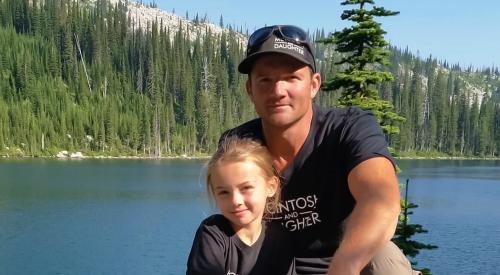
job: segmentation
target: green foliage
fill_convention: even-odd
[[[326,82],[324,89],[329,90],[343,89],[339,101],[340,105],[347,106],[355,105],[365,110],[372,111],[378,119],[383,130],[388,136],[399,134],[399,128],[393,124],[397,122],[402,122],[406,120],[393,111],[393,106],[391,102],[380,98],[380,93],[378,89],[382,84],[393,80],[392,73],[375,69],[380,66],[389,65],[387,58],[390,53],[386,48],[388,44],[383,37],[385,33],[381,28],[379,23],[374,21],[374,17],[383,16],[392,16],[399,13],[388,11],[383,8],[377,7],[367,10],[365,4],[374,4],[373,0],[350,0],[342,3],[342,5],[359,5],[358,9],[345,10],[342,15],[343,20],[347,19],[353,21],[354,25],[339,32],[335,32],[332,37],[322,41],[326,43],[334,43],[337,47],[337,51],[346,54],[337,64],[342,64],[347,66],[343,72],[336,73],[332,79]],[[413,96],[405,100],[400,106],[413,116],[409,116],[407,121],[411,126],[406,129],[404,142],[414,147],[419,141],[424,133],[420,129],[424,122],[423,115],[417,111],[423,103],[421,72],[421,65],[417,60],[413,70],[413,76],[410,82],[410,89]],[[394,241],[403,251],[406,256],[415,257],[421,249],[433,249],[437,247],[409,239],[415,234],[427,232],[420,224],[408,224],[408,210],[417,207],[413,204],[407,205],[407,197],[402,204],[404,211],[403,219],[399,220]],[[409,131],[417,134],[413,138]],[[430,274],[429,270],[425,269],[425,274]]]
[[[113,155],[164,156],[184,154],[206,154],[214,150],[218,137],[222,131],[255,117],[253,106],[245,92],[246,77],[237,73],[237,66],[245,51],[241,35],[231,30],[220,34],[209,33],[197,35],[197,40],[189,39],[193,32],[201,32],[182,24],[181,29],[169,29],[161,22],[144,23],[133,22],[127,15],[127,6],[122,2],[111,6],[106,0],[99,0],[89,7],[86,2],[69,0],[0,0],[0,113],[0,155],[49,156],[61,150],[80,150],[86,155]],[[441,63],[430,57],[424,61],[408,52],[386,46],[380,26],[373,18],[392,13],[376,7],[365,9],[372,1],[346,1],[363,5],[363,9],[347,10],[342,17],[358,24],[339,33],[340,46],[318,43],[314,45],[322,78],[336,74],[343,88],[326,93],[319,93],[315,100],[320,105],[331,106],[339,102],[344,105],[358,105],[375,113],[380,121],[391,147],[401,156],[416,152],[424,157],[435,152],[448,156],[498,157],[500,145],[500,74],[497,68],[487,68],[481,71],[469,68],[464,70]],[[313,40],[333,41],[335,36],[327,36],[323,29],[312,33]],[[327,81],[324,88],[331,89],[334,82]],[[409,119],[403,124],[398,113]]]
[[[323,39],[322,42],[327,44],[332,43],[336,46],[336,50],[345,55],[335,64],[348,66],[344,71],[336,73],[331,80],[325,82],[323,89],[330,90],[344,89],[338,103],[342,106],[358,106],[365,110],[370,110],[375,114],[379,121],[385,134],[390,135],[399,134],[399,128],[395,123],[404,121],[405,119],[392,111],[393,107],[392,102],[379,98],[378,84],[393,80],[392,73],[384,71],[376,70],[374,66],[389,65],[387,58],[391,53],[386,48],[388,44],[383,37],[385,33],[378,22],[374,22],[374,17],[398,15],[398,12],[388,11],[380,7],[366,8],[365,4],[375,4],[371,0],[351,0],[340,3],[344,5],[360,5],[357,9],[344,10],[341,17],[344,20],[349,20],[355,22],[352,26],[336,32],[329,39]]]
[[[127,17],[127,7],[122,3],[112,5],[105,1],[97,1],[94,6],[70,0],[50,1],[0,0],[0,123],[0,153],[4,155],[44,156],[57,154],[58,150],[82,151],[87,155],[129,155],[154,156],[186,154],[193,155],[205,154],[213,150],[222,131],[251,118],[254,114],[243,90],[245,79],[238,77],[235,68],[244,53],[239,38],[233,33],[198,35],[198,41],[192,41],[187,34],[187,25],[178,30],[169,30],[159,22],[149,23],[148,32],[140,28]],[[245,105],[239,108],[234,97]],[[202,84],[202,75],[206,81]]]
[[[405,198],[401,200],[401,207],[403,210],[400,215],[398,224],[396,229],[395,236],[392,240],[400,249],[402,249],[404,254],[413,258],[414,257],[419,254],[420,250],[425,249],[437,249],[438,247],[434,245],[422,243],[411,239],[412,236],[416,234],[427,233],[428,231],[424,229],[422,225],[418,224],[409,224],[409,216],[414,213],[410,210],[418,207],[418,205],[412,203],[408,203],[408,197],[409,179],[407,179],[406,184],[404,188],[405,192]],[[423,274],[431,274],[429,268],[425,268],[421,269],[417,269],[423,272]],[[411,265],[415,265],[418,263],[413,261]]]
[[[456,66],[449,68],[446,64],[441,64],[431,57],[424,61],[407,52],[402,52],[396,49],[392,49],[394,56],[390,59],[398,63],[387,66],[395,76],[392,93],[395,110],[410,119],[405,123],[400,124],[400,135],[392,138],[390,143],[400,155],[418,151],[420,156],[426,156],[433,152],[439,152],[442,156],[461,157],[477,157],[498,158],[500,154],[496,142],[492,141],[494,136],[500,131],[492,118],[496,113],[496,109],[492,106],[498,106],[500,102],[498,97],[500,74],[490,72],[487,76],[483,72],[470,70],[465,71]],[[481,102],[490,102],[491,107],[487,107]],[[489,127],[480,127],[480,120]],[[481,118],[481,110],[485,116]]]

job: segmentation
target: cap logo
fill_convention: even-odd
[[[283,40],[279,38],[275,38],[274,43],[274,49],[287,49],[292,50],[302,55],[304,55],[304,46],[297,45],[287,41]]]

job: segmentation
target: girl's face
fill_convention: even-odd
[[[236,233],[242,229],[247,230],[260,229],[262,218],[266,205],[266,201],[268,197],[272,197],[275,193],[277,188],[277,182],[275,178],[268,180],[264,177],[262,169],[251,161],[243,161],[241,162],[227,163],[221,162],[214,166],[211,179],[214,195],[216,203],[222,214],[230,221],[232,226]]]

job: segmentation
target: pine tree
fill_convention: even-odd
[[[9,111],[9,107],[4,101],[2,97],[0,97],[0,148],[5,148],[5,147],[10,145],[9,137],[11,136],[10,131]]]
[[[402,249],[404,254],[409,256],[414,257],[419,254],[419,250],[426,249],[437,249],[438,247],[434,245],[429,244],[425,244],[411,239],[415,234],[427,233],[428,231],[423,228],[421,224],[409,224],[409,216],[414,213],[410,210],[417,208],[418,205],[408,202],[409,180],[408,178],[404,187],[405,193],[405,198],[401,200],[401,207],[403,211],[397,226],[395,237],[393,240],[396,245],[401,249]],[[430,269],[426,268],[421,268],[423,269],[418,269],[425,275],[431,275]],[[418,262],[412,262],[412,265],[416,265]]]
[[[471,109],[470,119],[469,138],[469,146],[472,154],[477,155],[478,155],[480,151],[479,140],[479,134],[476,129],[480,129],[479,126],[480,110],[479,99],[477,94],[476,93],[473,97],[473,101]]]
[[[424,135],[424,114],[425,116],[424,107],[424,97],[422,85],[422,70],[420,61],[417,59],[414,66],[412,73],[412,78],[410,90],[410,95],[409,99],[411,101],[409,105],[412,116],[405,116],[409,119],[406,121],[412,120],[411,124],[412,126],[410,130],[414,137],[411,146],[413,150],[419,150],[423,147]]]
[[[107,0],[97,0],[93,6],[85,1],[60,0],[0,0],[0,99],[3,103],[0,130],[0,155],[5,147],[22,149],[27,156],[54,155],[59,150],[82,149],[90,153],[119,154],[123,153],[138,154],[188,154],[212,151],[221,132],[256,116],[253,106],[244,92],[246,78],[236,71],[245,51],[240,35],[233,31],[241,28],[229,26],[227,31],[217,35],[205,29],[192,28],[182,21],[182,29],[171,29],[162,22],[133,22],[123,2],[111,6]],[[399,151],[417,150],[453,153],[451,144],[455,144],[457,154],[470,155],[498,156],[499,141],[498,112],[498,68],[491,68],[462,70],[431,58],[424,61],[407,49],[387,48],[394,53],[389,57],[392,64],[384,65],[380,63],[366,64],[365,69],[388,70],[395,76],[394,83],[384,81],[370,85],[376,77],[369,73],[365,85],[374,89],[382,101],[393,102],[395,112],[409,118],[405,124],[387,121],[392,126],[402,127],[399,135],[386,136],[391,145]],[[335,64],[346,58],[360,61],[372,58],[378,50],[368,50],[360,56],[356,56],[357,51],[340,53],[331,45],[316,44],[319,71],[324,79],[350,66],[349,63]],[[319,105],[335,105],[342,89],[337,92],[321,93],[316,100]],[[373,22],[356,27],[356,31],[374,30],[372,37],[376,38],[379,32]],[[211,79],[207,94],[203,84],[204,57]],[[384,105],[366,98],[361,103],[368,105],[376,114]],[[325,38],[324,30],[311,31],[314,40]],[[464,81],[459,94],[455,94],[457,77]],[[427,78],[427,90],[424,83],[417,82],[415,71],[420,71],[420,80]],[[200,39],[193,41],[189,37],[195,33]],[[482,104],[483,92],[488,92],[486,101]],[[376,15],[364,14],[365,18],[373,19]],[[481,91],[471,93],[471,86]],[[421,69],[415,69],[418,62]]]
[[[427,89],[425,90],[424,103],[424,115],[423,136],[424,142],[423,140],[422,147],[418,149],[426,152],[430,151],[432,147],[431,130],[435,125],[435,119],[431,119],[431,108],[432,100],[431,96],[433,92],[434,83],[435,79],[436,61],[431,56],[426,60],[425,73],[427,77]]]
[[[433,129],[431,136],[433,143],[433,148],[437,149],[438,151],[442,151],[444,146],[444,140],[445,134],[446,124],[448,113],[448,106],[446,101],[447,95],[446,96],[447,87],[446,78],[443,68],[438,71],[437,77],[435,82],[435,86],[433,90],[431,111],[433,115],[433,119],[436,121],[435,125],[435,130]]]
[[[468,140],[470,129],[470,117],[469,98],[469,94],[465,92],[462,92],[459,97],[459,107],[458,105],[459,118],[458,129],[457,129],[459,137],[459,149],[460,155],[468,154]]]
[[[494,122],[493,126],[494,136],[493,140],[495,141],[494,146],[495,150],[494,151],[494,156],[499,156],[500,154],[500,104],[496,104],[495,109]]]
[[[375,70],[374,66],[388,65],[387,57],[391,53],[385,48],[388,44],[383,37],[385,33],[382,29],[380,23],[374,21],[374,17],[389,16],[397,15],[399,12],[388,11],[381,7],[365,8],[366,4],[374,4],[373,0],[349,0],[341,3],[341,5],[359,5],[358,9],[345,10],[342,14],[341,19],[355,22],[353,26],[336,32],[329,38],[321,41],[326,44],[334,43],[338,52],[346,54],[337,64],[345,64],[348,68],[343,72],[339,72],[324,84],[324,90],[336,90],[342,87],[344,90],[339,100],[340,105],[349,106],[354,105],[373,112],[378,119],[384,132],[388,135],[397,134],[400,129],[394,124],[405,119],[392,111],[393,107],[392,103],[380,99],[376,88],[378,84],[393,80],[391,73]]]
[[[480,111],[479,126],[479,154],[482,158],[488,155],[491,156],[493,152],[493,142],[492,137],[493,139],[492,130],[489,126],[493,124],[494,114],[494,106],[491,101],[491,99],[487,94],[483,98]]]
[[[366,3],[374,5],[373,0],[347,0],[341,5],[359,5],[358,9],[345,10],[342,15],[343,20],[347,19],[356,22],[353,26],[334,33],[332,38],[322,41],[326,43],[334,43],[337,47],[337,51],[346,54],[337,64],[347,64],[347,70],[337,73],[325,86],[326,90],[344,89],[339,101],[341,105],[348,106],[354,105],[359,106],[363,109],[373,111],[378,119],[384,132],[388,135],[399,133],[399,128],[393,125],[396,121],[403,122],[404,118],[393,112],[393,105],[389,102],[379,98],[379,93],[376,88],[381,83],[394,80],[391,72],[376,70],[376,66],[387,65],[389,52],[385,47],[389,44],[383,38],[384,32],[379,23],[374,21],[373,17],[398,15],[398,12],[388,11],[381,7],[365,8]],[[420,243],[408,239],[409,235],[397,236],[396,240],[401,240],[401,244],[418,250],[426,247],[416,245]],[[413,81],[414,93],[421,93],[419,74],[420,68],[417,62]],[[412,104],[414,112],[419,112],[421,107],[421,99]],[[420,118],[414,123],[421,123]],[[421,227],[421,225],[413,225],[413,227]],[[409,225],[405,223],[403,229]]]
[[[457,143],[458,129],[458,123],[459,115],[458,111],[459,107],[459,95],[461,92],[461,84],[459,78],[456,78],[451,96],[450,103],[450,112],[448,117],[447,128],[446,146],[447,150],[446,151],[451,155],[455,155],[456,147]]]

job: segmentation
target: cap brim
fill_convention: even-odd
[[[293,55],[286,51],[281,51],[278,49],[274,50],[259,51],[249,56],[242,60],[238,66],[238,71],[243,74],[250,74],[253,65],[258,58],[264,55],[275,53],[286,55],[299,61],[312,68],[313,68],[314,65],[309,63],[305,58],[301,58],[295,55]]]

